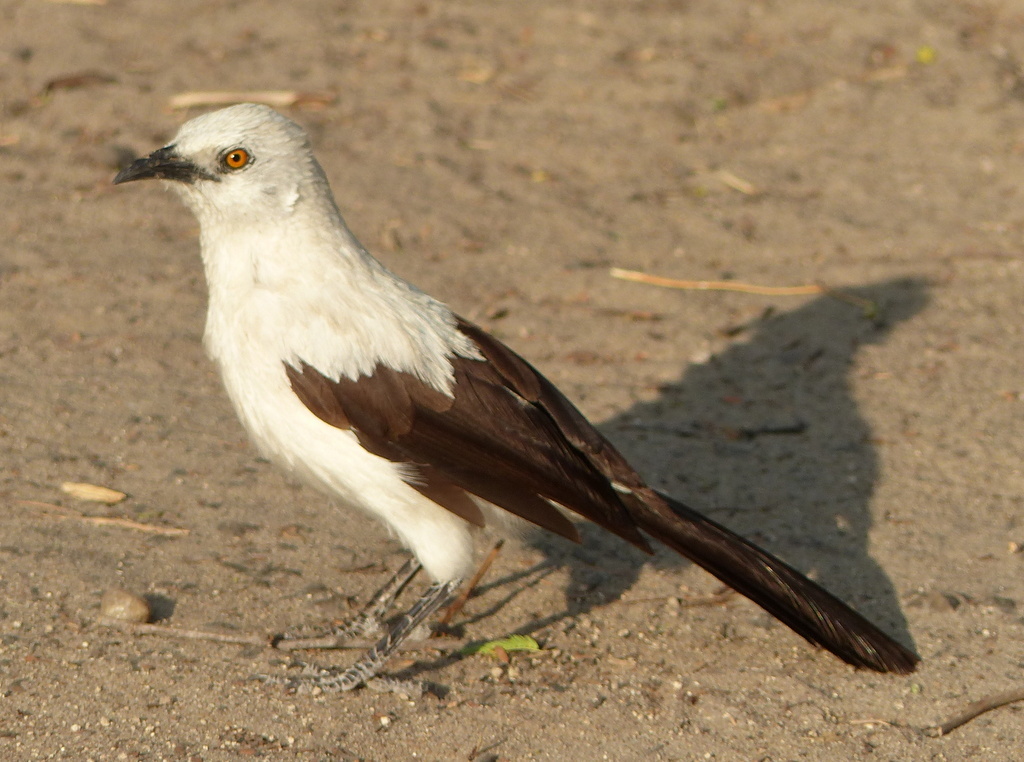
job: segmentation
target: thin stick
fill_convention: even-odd
[[[247,635],[240,635],[207,631],[175,628],[163,625],[148,623],[134,623],[107,617],[100,617],[97,621],[101,624],[133,634],[140,635],[157,635],[171,638],[209,641],[242,645],[253,645],[263,647],[270,646],[270,639],[266,637]]]
[[[866,317],[873,318],[877,313],[877,305],[870,300],[831,288],[821,284],[811,284],[796,286],[772,287],[733,281],[710,281],[677,279],[651,275],[642,272],[617,268],[610,268],[610,275],[619,279],[663,287],[686,290],[729,291],[768,296],[790,296],[824,294],[856,306],[862,309]]]
[[[75,518],[83,522],[101,526],[106,525],[113,526],[167,536],[178,536],[190,534],[190,530],[185,528],[161,527],[121,518],[88,516],[80,515],[81,516],[58,517],[56,518]]]
[[[983,714],[1006,705],[1024,700],[1024,688],[1015,688],[977,701],[969,705],[960,713],[940,725],[928,729],[931,734],[937,737],[945,735]]]
[[[724,604],[739,593],[731,589],[726,589],[710,595],[697,597],[689,599],[678,599],[677,608],[691,608],[715,606]],[[614,601],[614,605],[626,605],[659,603],[670,605],[671,596],[649,597]]]
[[[881,719],[869,719],[851,720],[849,724],[860,725],[883,725],[891,727],[897,727],[896,723]]]
[[[280,91],[198,91],[179,93],[169,98],[168,105],[173,110],[186,109],[201,106],[221,106],[247,102],[262,104],[277,108],[285,108],[304,105],[318,107],[322,107],[334,102],[337,97],[331,92],[310,92],[282,90]]]
[[[164,527],[141,523],[127,519],[114,517],[88,516],[54,504],[31,500],[16,500],[17,503],[46,509],[45,515],[49,518],[60,520],[75,520],[95,525],[106,525],[113,526],[160,535],[173,536],[187,535],[191,531],[186,528]]]
[[[464,588],[463,591],[445,611],[437,624],[441,627],[446,626],[461,610],[476,587],[480,582],[496,558],[504,544],[504,540],[498,540],[480,565],[477,571]]]
[[[151,623],[135,623],[108,617],[98,617],[97,623],[135,635],[153,635],[175,639],[196,640],[241,645],[264,647],[273,647],[273,636],[231,634],[204,630],[184,629]],[[408,641],[399,647],[399,651],[436,650],[455,645],[462,642],[455,638],[433,638],[426,640]],[[376,641],[364,640],[353,640],[340,647],[344,649],[366,650],[374,645]]]
[[[822,286],[822,292],[832,297],[858,307],[864,312],[865,317],[870,318],[876,317],[878,310],[877,306],[873,301],[844,292]]]
[[[752,183],[739,177],[728,170],[719,170],[716,174],[719,180],[728,187],[745,195],[757,195],[759,192],[758,188]]]
[[[734,281],[710,281],[684,280],[651,275],[638,271],[615,268],[610,268],[610,274],[615,278],[675,289],[736,291],[751,294],[780,296],[818,294],[826,293],[827,289],[821,285],[813,284],[799,286],[781,287],[762,286]]]

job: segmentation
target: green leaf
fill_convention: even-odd
[[[536,652],[542,650],[536,640],[529,636],[523,635],[511,635],[506,638],[468,645],[462,648],[460,653],[464,655],[481,654],[492,655],[500,648],[506,652],[517,651],[531,651]]]

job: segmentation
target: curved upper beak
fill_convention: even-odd
[[[191,184],[199,179],[218,179],[205,170],[176,153],[174,144],[158,149],[147,156],[136,160],[122,170],[114,177],[113,184],[119,184],[149,178],[179,181]]]

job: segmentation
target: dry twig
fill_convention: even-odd
[[[113,75],[97,71],[85,71],[58,77],[47,81],[42,91],[42,95],[48,95],[59,90],[73,90],[105,84],[111,84],[117,81]]]
[[[480,582],[496,558],[504,544],[504,540],[498,540],[487,556],[480,565],[477,571],[465,587],[459,596],[445,611],[438,623],[439,628],[446,626],[463,607],[475,588]]]
[[[660,596],[630,599],[619,599],[613,603],[617,605],[627,605],[657,603],[667,604],[683,608],[709,607],[724,604],[738,594],[730,588],[724,587],[713,594],[688,598],[676,598],[672,596]]]
[[[876,718],[867,718],[869,719],[850,720],[850,724],[859,725],[882,725],[890,727],[898,727],[896,724],[890,721]]]
[[[222,643],[273,648],[273,636],[224,633],[204,630],[186,629],[151,623],[135,623],[108,617],[98,617],[97,623],[135,635],[153,635],[177,639],[197,640]],[[436,650],[454,646],[460,642],[457,638],[432,638],[427,640],[407,641],[400,646],[399,651]],[[365,650],[376,644],[372,640],[353,640],[345,643],[341,648],[350,649]]]
[[[759,189],[752,183],[742,178],[727,170],[722,169],[714,174],[723,184],[732,189],[745,195],[754,196],[760,193]]]
[[[662,287],[687,290],[731,291],[758,295],[779,296],[811,295],[818,294],[827,295],[862,308],[866,317],[874,317],[877,312],[877,305],[869,300],[831,288],[821,284],[811,284],[781,287],[763,286],[735,281],[713,281],[677,279],[651,275],[638,271],[615,268],[611,268],[610,273],[612,277],[624,280]]]
[[[650,275],[642,272],[611,267],[610,273],[614,278],[669,288],[692,290],[710,290],[733,291],[761,295],[780,296],[819,294],[827,292],[824,287],[816,284],[786,287],[761,286],[734,281],[720,281],[686,280]]]
[[[928,733],[936,737],[940,737],[947,734],[983,714],[995,709],[1024,700],[1024,688],[1017,688],[992,695],[968,705],[964,710],[942,724],[928,729]]]
[[[44,516],[58,520],[75,520],[99,526],[113,526],[167,536],[177,536],[189,534],[190,530],[185,528],[165,527],[142,523],[127,519],[115,517],[89,516],[62,507],[54,504],[31,500],[16,500],[21,504],[45,509]]]
[[[100,617],[97,621],[103,625],[124,631],[136,635],[143,635],[147,634],[179,639],[200,640],[243,645],[253,645],[262,647],[270,645],[270,638],[252,635],[242,635],[190,629],[182,629],[151,623],[135,623],[109,617]]]
[[[193,91],[176,94],[169,99],[168,104],[172,111],[196,107],[217,106],[224,106],[242,103],[258,103],[277,108],[287,108],[297,106],[324,107],[335,101],[337,97],[331,92],[308,92],[287,90],[277,91]]]

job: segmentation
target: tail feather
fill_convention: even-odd
[[[807,640],[828,650],[851,665],[868,668],[879,672],[912,673],[920,657],[897,642],[840,600],[784,562],[722,526],[671,498],[651,490],[648,494],[634,492],[633,499],[624,500],[631,515],[641,529],[699,565],[725,583],[763,608]]]

